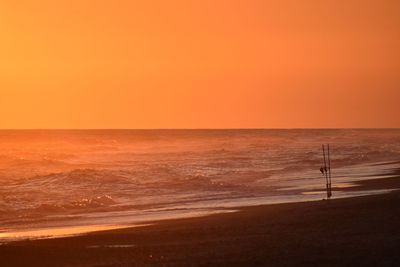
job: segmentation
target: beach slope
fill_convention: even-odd
[[[82,236],[43,240],[15,242],[0,246],[0,266],[400,266],[400,254],[398,249],[400,244],[400,192],[396,191],[388,194],[340,199],[324,200],[313,202],[282,204],[242,208],[239,212],[215,215],[197,218],[163,221],[150,226],[94,233]]]

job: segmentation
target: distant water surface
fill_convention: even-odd
[[[315,130],[277,130],[4,130],[0,131],[0,238],[12,232],[53,227],[138,223],[164,218],[193,216],[231,209],[239,206],[319,199],[325,198],[324,179],[319,171],[322,161],[321,144],[330,143],[333,183],[338,187],[334,193],[336,197],[350,196],[356,192],[340,191],[340,187],[352,186],[352,182],[391,172],[399,167],[400,151],[400,129],[361,130],[357,129]],[[385,162],[391,163],[384,165],[376,164]]]

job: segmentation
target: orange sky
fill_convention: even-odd
[[[336,0],[273,1],[263,0],[139,1],[129,0],[37,0],[25,1],[1,0],[0,8],[0,128],[238,128],[257,127],[261,128],[330,127],[400,127],[400,1]]]

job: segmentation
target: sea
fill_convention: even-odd
[[[329,144],[333,194],[333,198],[382,193],[389,190],[348,190],[356,187],[358,181],[368,179],[379,179],[393,176],[400,167],[400,129],[206,129],[172,130],[0,130],[0,242],[23,239],[46,238],[78,234],[94,231],[152,224],[159,220],[200,216],[216,213],[233,212],[244,206],[319,200],[326,198],[326,181],[320,170],[324,163],[322,145]]]

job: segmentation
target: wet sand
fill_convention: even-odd
[[[198,218],[163,221],[149,226],[100,232],[75,237],[30,241],[19,241],[0,246],[0,266],[159,266],[400,266],[400,190],[387,194],[310,202],[258,206],[241,208],[239,212],[214,215]],[[369,188],[380,188],[383,183],[398,184],[400,178],[387,178],[391,180],[373,181],[362,183]]]

